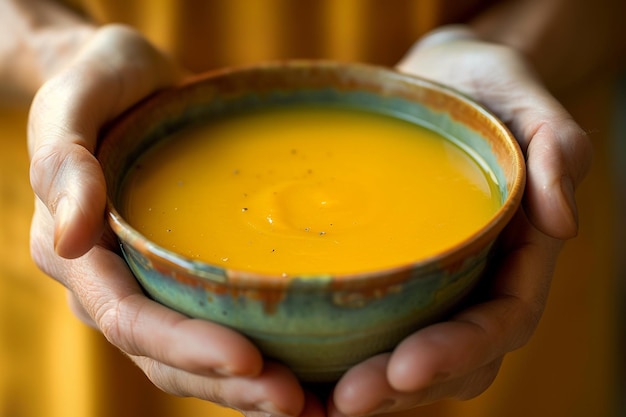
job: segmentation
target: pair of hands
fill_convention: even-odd
[[[99,128],[154,90],[182,81],[185,73],[132,29],[113,25],[98,29],[69,65],[38,91],[32,105],[28,129],[32,185],[37,197],[31,232],[31,253],[40,268],[68,288],[72,310],[85,322],[99,329],[107,339],[130,357],[156,386],[171,394],[197,397],[241,410],[247,415],[327,416],[362,415],[404,410],[448,397],[467,399],[482,393],[494,380],[505,354],[524,345],[535,330],[545,304],[554,267],[563,241],[576,235],[577,225],[574,190],[589,168],[591,150],[587,138],[559,103],[542,87],[522,57],[507,47],[484,43],[460,27],[437,31],[418,43],[397,66],[398,70],[443,82],[475,98],[496,113],[513,130],[527,158],[528,178],[524,205],[502,236],[502,255],[486,300],[467,308],[448,321],[429,326],[406,338],[393,352],[377,355],[350,369],[335,386],[327,404],[303,389],[293,374],[282,365],[264,360],[256,348],[243,336],[231,330],[206,321],[191,319],[146,298],[117,251],[117,245],[104,223],[105,185],[100,167],[93,155]]]

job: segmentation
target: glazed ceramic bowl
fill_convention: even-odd
[[[450,314],[477,284],[488,264],[495,241],[520,204],[525,182],[524,162],[516,141],[502,123],[489,112],[464,96],[446,87],[380,67],[312,61],[294,61],[260,65],[205,74],[182,85],[157,93],[122,116],[101,138],[97,156],[102,164],[108,187],[108,222],[119,239],[127,263],[146,292],[157,301],[189,316],[214,321],[246,334],[266,356],[287,364],[303,381],[333,381],[353,365],[375,354],[390,350],[407,335]],[[390,269],[346,276],[325,275],[287,278],[226,269],[186,258],[156,245],[131,227],[120,212],[120,191],[126,173],[138,156],[156,142],[196,120],[234,110],[242,110],[271,105],[303,102],[344,104],[392,114],[401,114],[456,139],[480,158],[493,174],[502,196],[502,205],[493,218],[472,236],[444,252],[420,261]]]

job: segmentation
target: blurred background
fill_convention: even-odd
[[[617,332],[618,336],[618,364],[619,370],[617,416],[626,416],[626,355],[623,354],[626,350],[626,220],[626,99],[626,72],[618,81],[616,91],[617,91],[613,122],[614,126],[612,137],[614,148],[613,168],[615,173],[616,183],[615,189],[617,194],[617,222],[616,227],[618,231],[615,243],[617,256],[619,260],[616,277],[618,298],[617,302],[618,310]]]
[[[626,210],[626,76],[619,80],[599,80],[564,102],[597,146],[592,170],[579,190],[581,228],[579,237],[567,243],[558,265],[548,306],[536,334],[527,346],[507,356],[500,374],[491,388],[476,399],[460,403],[447,401],[414,413],[421,416],[542,417],[616,417],[626,415],[626,364],[623,353],[626,342],[626,220],[624,214]],[[29,225],[33,207],[33,196],[29,185],[26,140],[27,104],[4,99],[0,109],[0,417],[189,416],[193,415],[234,416],[238,414],[194,399],[173,398],[154,388],[134,365],[98,333],[79,322],[68,310],[63,287],[39,271],[29,256]],[[348,60],[360,59],[383,64],[393,63],[408,44],[389,37],[384,25],[394,24],[394,18],[382,10],[377,17],[381,30],[370,33],[354,25],[353,11],[364,3],[346,1],[334,23],[326,21],[325,31],[334,28],[336,36],[323,50],[307,49],[306,44],[321,33],[301,37],[281,52],[295,55],[299,44],[314,56],[338,56]],[[264,13],[258,2],[251,2],[250,21],[233,35],[231,47],[216,55],[214,65],[237,62],[240,56],[251,62],[275,54],[261,41],[252,45],[248,41],[261,33],[267,37],[278,36],[268,27],[257,27],[259,13]],[[396,47],[372,56],[350,42],[357,31],[370,42],[385,42]],[[165,44],[174,29],[160,25],[158,19],[143,28],[155,42]],[[413,29],[402,36],[414,40],[427,26],[417,18]],[[124,9],[123,19],[136,19],[141,13],[131,7]],[[216,36],[221,28],[206,28],[207,36]],[[186,60],[203,65],[198,56],[188,56]],[[312,21],[300,30],[314,30]],[[320,15],[311,14],[311,19],[324,19]],[[308,14],[305,7],[298,12]]]

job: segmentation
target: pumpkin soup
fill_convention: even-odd
[[[296,105],[263,109],[216,118],[177,133],[155,146],[138,159],[126,180],[123,193],[123,214],[133,227],[160,246],[190,258],[233,269],[280,275],[347,274],[398,266],[440,253],[467,238],[485,225],[501,205],[501,196],[489,173],[458,145],[433,131],[399,118],[362,110],[320,105]]]

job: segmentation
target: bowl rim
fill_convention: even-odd
[[[226,268],[190,258],[160,246],[153,242],[130,225],[116,208],[107,186],[106,215],[107,222],[119,240],[133,246],[145,254],[149,254],[152,261],[158,260],[188,274],[213,281],[227,282],[233,286],[256,288],[281,288],[287,286],[294,278],[312,284],[331,281],[348,286],[352,284],[375,284],[381,280],[388,282],[392,276],[402,280],[415,275],[416,270],[433,270],[448,266],[452,269],[464,261],[478,247],[487,247],[493,242],[513,217],[521,204],[526,182],[526,171],[525,160],[518,142],[506,125],[491,111],[472,98],[450,86],[391,68],[373,64],[312,59],[290,59],[227,67],[209,71],[189,77],[179,84],[159,90],[133,106],[108,125],[101,136],[95,153],[101,165],[102,143],[125,128],[134,114],[154,108],[161,102],[197,85],[234,74],[253,71],[288,71],[292,69],[319,69],[339,71],[367,71],[384,75],[398,81],[424,88],[470,107],[487,120],[492,127],[498,129],[505,138],[515,175],[508,195],[499,208],[484,225],[469,236],[437,254],[398,265],[371,271],[361,271],[353,273],[308,274],[272,274]]]

